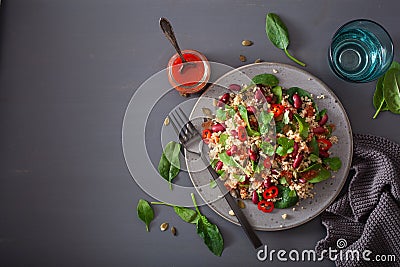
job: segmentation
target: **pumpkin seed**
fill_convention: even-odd
[[[182,92],[178,93],[183,97],[187,97],[190,95],[187,93],[180,93]]]
[[[176,236],[176,229],[173,225],[173,227],[171,227],[171,232],[173,236]]]
[[[169,224],[165,222],[160,225],[160,230],[163,231],[167,230],[169,225]]]
[[[241,62],[246,62],[247,60],[247,59],[244,55],[240,55],[239,58]]]
[[[208,117],[212,117],[212,111],[208,108],[202,108],[202,110],[203,114],[207,116]]]
[[[233,210],[229,210],[228,214],[229,212],[229,215],[234,216],[235,215]]]
[[[255,63],[261,63],[263,61],[259,58],[255,60]]]
[[[164,121],[164,125],[166,126],[169,125],[170,121],[169,117],[167,116]]]
[[[250,46],[254,43],[252,41],[248,40],[243,40],[242,43],[243,46]]]
[[[239,208],[244,209],[246,207],[244,202],[241,200],[236,201],[238,202],[238,204]]]
[[[288,215],[286,213],[281,215],[282,219],[286,220],[284,219],[286,219]]]

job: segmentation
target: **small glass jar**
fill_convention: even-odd
[[[193,50],[183,50],[182,53],[186,61],[191,63],[184,66],[183,70],[181,72],[182,61],[178,54],[173,55],[168,63],[168,78],[171,85],[178,91],[183,94],[190,94],[198,92],[204,88],[208,82],[210,77],[210,65],[206,57],[202,54],[197,51]]]

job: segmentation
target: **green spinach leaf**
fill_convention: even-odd
[[[297,195],[296,191],[292,190],[288,187],[280,185],[277,185],[278,189],[278,194],[277,198],[281,198],[281,199],[276,201],[274,207],[279,209],[283,209],[288,208],[294,205],[298,202],[299,199]]]
[[[278,85],[279,83],[279,81],[277,77],[271,74],[266,74],[260,74],[253,77],[252,82],[255,84],[261,84],[265,86],[274,87]]]
[[[306,64],[302,62],[290,55],[287,49],[289,45],[289,36],[287,28],[278,15],[272,13],[268,13],[266,17],[266,32],[269,39],[277,48],[284,50],[285,54],[292,60],[298,64],[304,67],[305,65]]]
[[[341,168],[342,164],[342,163],[339,157],[333,157],[331,158],[325,158],[323,159],[323,163],[328,166],[333,171],[337,171]]]
[[[217,109],[216,112],[216,118],[221,121],[225,121],[226,119],[226,111],[222,109]]]
[[[180,218],[186,222],[194,224],[196,224],[199,218],[199,217],[196,211],[185,207],[175,206],[173,206],[175,212]]]
[[[313,136],[310,142],[310,147],[312,148],[311,153],[317,156],[319,155],[319,148],[318,143],[315,136]]]
[[[309,125],[305,120],[305,119],[300,116],[301,115],[295,114],[294,115],[294,116],[299,124],[299,129],[300,135],[303,139],[307,139],[308,137]]]
[[[243,171],[246,175],[250,175],[250,173],[241,165],[236,161],[235,162],[234,158],[228,155],[227,155],[226,151],[224,151],[219,154],[220,161],[221,160],[224,164],[225,165],[235,167],[236,167]]]
[[[137,206],[137,212],[138,218],[144,222],[146,226],[146,230],[149,231],[149,227],[150,223],[154,218],[154,212],[152,208],[148,202],[146,200],[140,199]]]
[[[224,133],[220,135],[219,138],[219,145],[220,143],[223,147],[224,146],[226,145],[226,141],[229,137],[229,135]]]
[[[259,126],[259,130],[261,135],[267,134],[269,130],[270,125],[273,118],[273,113],[271,112],[267,112],[263,110],[260,113],[258,120]]]
[[[276,153],[281,156],[283,156],[293,152],[294,146],[294,140],[284,137],[280,137],[276,140],[279,145],[276,150]]]
[[[400,70],[394,69],[390,69],[385,75],[384,79],[383,92],[384,97],[387,104],[388,109],[393,113],[398,114],[400,114]]]
[[[272,88],[271,91],[277,98],[276,103],[281,103],[282,101],[282,96],[283,92],[282,91],[282,87],[280,86],[276,86]]]
[[[158,170],[161,176],[169,182],[169,186],[172,191],[172,181],[178,174],[180,170],[180,161],[179,157],[180,149],[181,145],[180,144],[173,141],[170,141],[166,146],[163,152],[158,166]]]
[[[307,181],[310,183],[316,183],[329,179],[331,176],[331,172],[324,168],[321,168],[316,176],[314,177],[310,180]]]
[[[246,107],[242,105],[239,105],[238,108],[240,114],[242,119],[245,121],[246,125],[247,134],[250,136],[259,136],[260,134],[260,133],[252,129],[250,125],[248,116]]]
[[[262,141],[260,145],[260,147],[263,153],[269,156],[273,156],[275,152],[275,148],[274,147],[271,143]]]

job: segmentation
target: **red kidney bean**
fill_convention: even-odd
[[[241,90],[241,86],[237,84],[230,84],[228,88],[230,89],[228,90],[236,91],[240,91]]]
[[[270,177],[267,177],[264,181],[263,183],[265,188],[268,188],[272,185]]]
[[[276,175],[279,173],[275,170],[273,170],[272,169],[271,174]]]
[[[313,129],[313,133],[318,134],[322,134],[326,132],[326,129],[323,127],[317,127]]]
[[[248,149],[249,156],[251,160],[256,161],[258,157],[258,153],[257,152],[250,149]]]
[[[328,115],[326,114],[324,114],[318,123],[320,125],[318,126],[322,126],[325,125],[328,119]]]
[[[301,154],[299,154],[295,159],[293,163],[293,168],[298,168],[300,165],[303,159],[303,155]]]
[[[306,184],[306,180],[303,178],[299,178],[298,180],[299,182],[304,184],[305,182]]]
[[[258,204],[259,200],[259,199],[258,195],[256,191],[253,191],[252,197],[252,201],[254,204]]]
[[[231,130],[231,132],[230,132],[233,137],[237,137],[238,136],[238,132],[235,130]]]
[[[255,92],[255,96],[254,96],[257,101],[259,101],[264,102],[265,100],[265,98],[261,90],[262,89],[257,89]]]
[[[293,106],[297,109],[301,107],[302,105],[302,101],[300,97],[296,92],[292,97],[294,104]]]
[[[211,128],[213,132],[223,132],[225,130],[225,126],[223,124],[217,123],[219,124],[212,125],[212,126]]]
[[[248,113],[251,114],[255,114],[256,112],[256,111],[255,107],[251,106],[247,106],[247,108],[246,108]]]
[[[233,145],[230,149],[225,152],[229,155],[227,156],[231,156],[234,155],[237,151],[237,146],[235,145]]]
[[[266,96],[266,100],[269,104],[270,103],[273,101],[273,97],[271,96]]]
[[[223,166],[223,162],[222,161],[218,161],[216,164],[215,169],[217,171],[221,170]]]
[[[323,151],[321,149],[319,152],[319,156],[323,158],[328,158],[329,157],[329,153],[327,151]]]
[[[230,98],[230,94],[228,93],[226,93],[222,95],[220,99],[220,101],[226,104],[226,102],[227,104]]]

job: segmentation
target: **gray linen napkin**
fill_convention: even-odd
[[[349,175],[349,182],[335,201],[321,216],[322,222],[327,230],[327,236],[316,244],[316,250],[318,254],[330,248],[342,251],[342,260],[339,254],[335,262],[337,266],[400,266],[400,145],[381,137],[357,134],[354,137],[354,152],[352,166],[353,176]],[[374,257],[377,255],[395,255],[395,261],[384,262],[376,260],[389,257],[385,256]],[[355,253],[353,258],[351,254],[356,250],[359,252],[359,262]],[[371,259],[367,262],[362,255],[363,251],[367,255],[366,259]],[[370,255],[366,250],[372,251]]]

